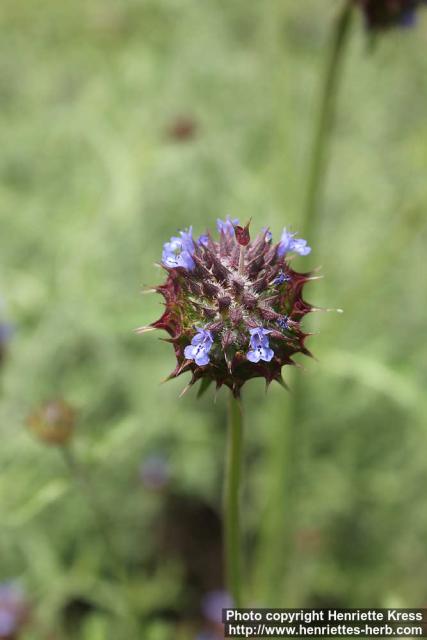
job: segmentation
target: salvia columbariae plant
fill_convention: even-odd
[[[162,265],[167,273],[166,282],[154,289],[165,297],[165,309],[160,319],[148,326],[139,328],[140,333],[154,329],[162,329],[170,335],[167,341],[173,345],[177,363],[168,380],[187,372],[191,373],[190,387],[200,380],[202,391],[213,381],[218,388],[225,385],[238,397],[245,381],[258,377],[265,378],[267,385],[274,381],[284,384],[281,372],[283,366],[295,364],[292,358],[297,353],[311,355],[304,343],[308,335],[301,327],[301,319],[314,308],[302,298],[303,288],[306,282],[317,277],[309,273],[299,273],[291,267],[291,254],[307,255],[311,250],[306,241],[285,229],[278,243],[273,243],[271,231],[264,229],[252,242],[248,225],[241,227],[237,220],[217,220],[218,240],[208,233],[194,240],[191,228],[170,239],[163,247]]]
[[[290,266],[293,255],[307,256],[311,250],[306,241],[284,228],[279,242],[274,243],[269,229],[265,228],[251,241],[249,225],[241,226],[238,220],[229,218],[217,221],[218,238],[208,232],[195,239],[191,229],[181,232],[164,244],[161,263],[167,275],[164,284],[148,291],[159,292],[164,298],[165,309],[159,320],[137,330],[140,334],[157,328],[170,334],[166,340],[173,345],[177,365],[167,379],[175,378],[188,371],[192,377],[185,390],[200,381],[199,395],[214,381],[217,387],[229,387],[228,450],[225,468],[224,519],[225,565],[228,591],[235,606],[241,606],[241,551],[239,506],[242,457],[243,416],[240,393],[245,381],[262,376],[268,385],[275,380],[284,386],[281,370],[284,365],[294,365],[293,356],[298,353],[311,355],[305,345],[308,334],[300,327],[304,316],[315,308],[303,299],[303,288],[307,281],[319,277],[309,273],[299,273]]]

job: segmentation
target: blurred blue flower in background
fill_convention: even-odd
[[[152,454],[145,458],[140,467],[139,474],[144,487],[153,491],[161,491],[169,485],[171,478],[171,474],[170,465],[165,456],[160,453]]]
[[[10,324],[4,323],[0,323],[0,345],[5,344],[9,342],[13,334],[14,330],[13,326]]]
[[[16,638],[26,620],[28,613],[28,605],[23,590],[16,585],[10,582],[0,583],[0,640],[11,640]]]
[[[222,640],[223,636],[211,631],[202,631],[195,636],[195,640]]]
[[[201,606],[202,612],[205,618],[209,621],[218,624],[222,623],[222,609],[227,608],[231,608],[233,605],[232,599],[229,593],[224,590],[214,590],[205,594],[202,599]]]
[[[411,28],[417,23],[417,8],[421,5],[426,4],[426,0],[355,0],[363,11],[367,28],[372,31],[380,30],[394,27]]]
[[[7,346],[12,337],[14,330],[14,326],[0,319],[0,363],[3,358],[5,354]],[[0,311],[3,315],[5,307],[5,302],[0,296]]]

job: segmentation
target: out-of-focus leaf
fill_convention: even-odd
[[[5,524],[11,527],[22,527],[42,512],[46,508],[65,496],[69,488],[69,483],[64,480],[56,479],[51,481],[38,490],[26,503],[19,508],[6,519]]]
[[[406,374],[402,374],[386,364],[377,360],[366,354],[362,355],[342,350],[327,351],[321,368],[327,373],[338,376],[353,378],[357,383],[383,394],[403,408],[413,410],[418,410],[420,405],[426,405],[425,397],[419,384],[412,378]]]

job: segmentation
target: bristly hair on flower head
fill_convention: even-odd
[[[218,387],[225,385],[238,397],[245,382],[251,378],[264,377],[268,386],[274,380],[284,385],[280,369],[285,365],[294,365],[292,358],[298,352],[311,356],[304,343],[309,334],[302,330],[300,323],[304,316],[314,309],[301,295],[306,281],[316,278],[310,273],[299,273],[290,267],[291,252],[305,257],[311,250],[306,241],[285,229],[279,242],[274,245],[270,230],[266,228],[252,241],[248,224],[240,227],[239,220],[229,218],[217,221],[218,239],[207,233],[194,240],[191,227],[164,244],[161,265],[167,272],[166,282],[154,289],[165,298],[165,310],[161,318],[147,327],[140,327],[139,333],[160,328],[169,334],[167,341],[173,345],[177,363],[168,380],[190,371],[192,375],[188,388],[200,379],[202,392],[214,381]]]

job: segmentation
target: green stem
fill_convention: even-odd
[[[312,149],[305,205],[303,211],[300,231],[303,236],[311,239],[314,235],[314,230],[321,194],[321,190],[327,166],[327,151],[330,131],[334,120],[335,110],[339,89],[344,50],[347,43],[350,29],[353,6],[351,1],[347,0],[337,18],[334,26],[320,98],[318,114]]]
[[[320,96],[311,153],[306,196],[299,227],[302,236],[312,242],[316,238],[323,186],[328,164],[328,150],[331,132],[334,122],[345,51],[349,39],[353,7],[353,0],[344,0],[344,4],[336,18],[332,31]],[[276,552],[280,550],[277,541],[281,541],[281,549],[285,549],[286,556],[282,562],[277,562],[270,571],[272,582],[279,580],[280,569],[286,575],[290,562],[297,516],[299,478],[306,469],[308,451],[304,431],[301,427],[304,405],[306,397],[305,382],[298,371],[293,378],[292,393],[289,399],[288,416],[288,433],[282,433],[283,443],[278,442],[277,447],[284,452],[285,462],[279,459],[279,468],[275,470],[283,485],[278,488],[278,497],[285,495],[287,518],[279,517],[279,529],[273,539]]]
[[[240,486],[242,459],[242,443],[243,421],[241,401],[237,399],[230,393],[228,409],[228,441],[226,467],[224,502],[225,550],[225,561],[227,586],[235,607],[241,607],[242,603],[241,596],[241,549],[240,526]]]

